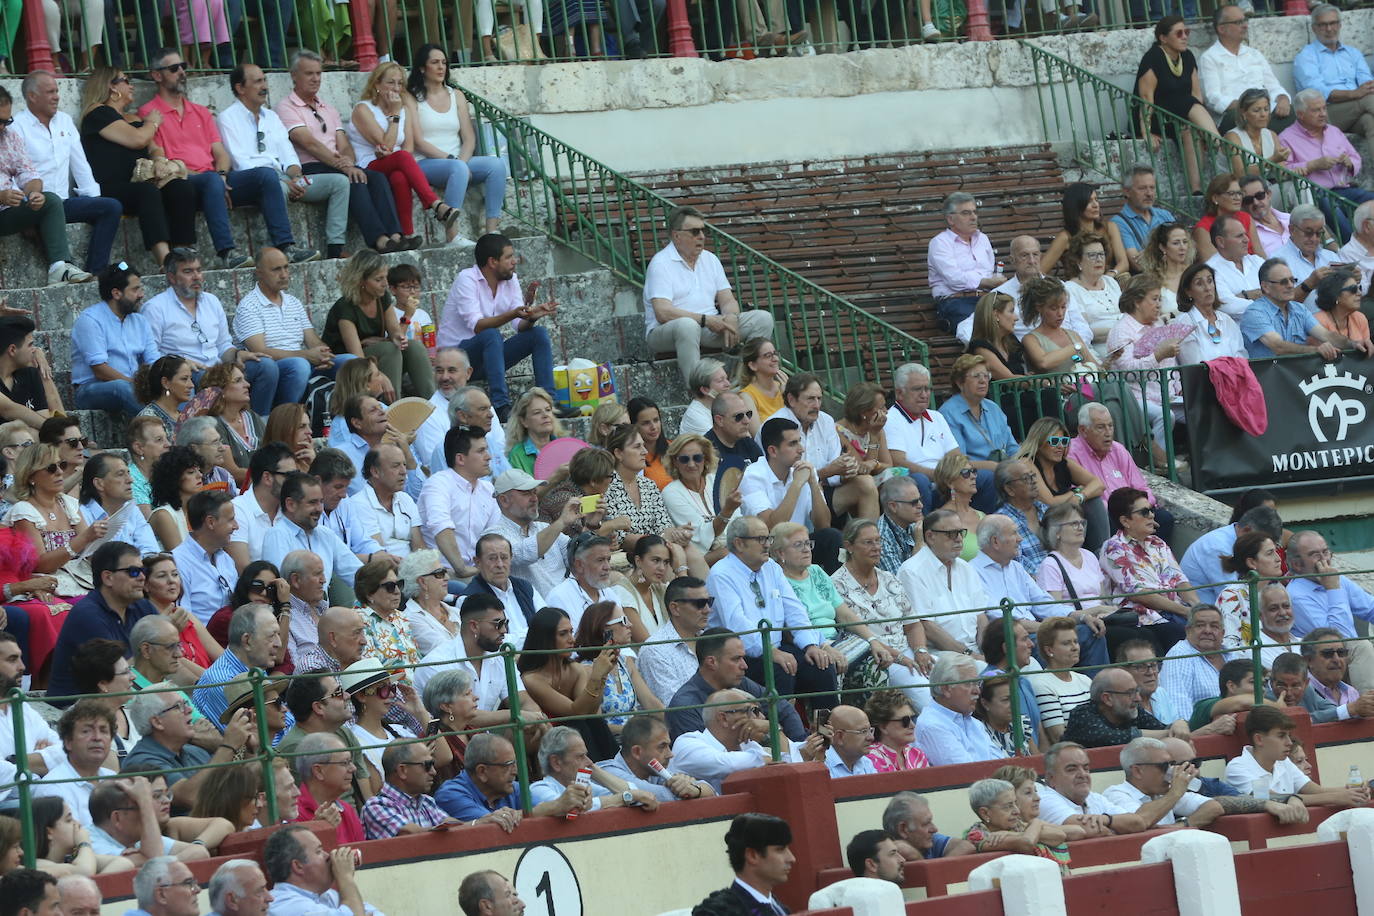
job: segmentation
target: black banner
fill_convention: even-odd
[[[1182,367],[1182,386],[1190,443],[1194,488],[1203,491],[1374,475],[1374,361],[1356,358],[1347,352],[1332,364],[1315,355],[1251,361],[1250,365],[1263,391],[1269,422],[1265,434],[1254,438],[1232,422],[1219,403],[1206,365]]]

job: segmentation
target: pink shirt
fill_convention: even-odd
[[[31,162],[23,137],[15,126],[11,125],[0,134],[0,190],[22,190],[27,183],[41,177]],[[0,206],[0,210],[10,208],[6,206]]]
[[[213,117],[208,109],[183,98],[183,110],[179,114],[159,96],[155,96],[138,111],[145,118],[151,110],[161,111],[164,121],[155,134],[154,142],[162,148],[169,159],[181,160],[191,173],[215,171],[215,165],[211,148],[213,144],[221,142],[221,137]]]
[[[901,754],[902,767],[899,767],[899,754],[880,742],[871,746],[866,755],[878,773],[895,772],[903,768],[908,769],[923,768],[931,766],[927,757],[914,743],[906,747]]]
[[[1353,168],[1338,164],[1329,169],[1309,172],[1306,177],[1318,185],[1329,189],[1349,186],[1356,183],[1355,178],[1361,170],[1361,157],[1342,131],[1329,125],[1319,137],[1312,135],[1300,123],[1294,122],[1280,134],[1280,139],[1292,150],[1292,157],[1286,165],[1290,169],[1322,157],[1338,157],[1343,153],[1349,157]]]
[[[312,137],[333,152],[337,152],[337,134],[343,127],[339,112],[317,95],[312,105],[304,101],[293,91],[273,109],[290,135],[295,128],[301,127],[306,129]],[[296,153],[302,163],[320,161],[302,146],[296,143]]]
[[[437,333],[437,346],[454,346],[477,335],[476,325],[481,319],[494,317],[522,305],[523,299],[517,275],[498,283],[495,294],[477,266],[473,266],[460,272],[455,279],[445,303]]]
[[[1132,487],[1143,491],[1147,494],[1152,505],[1156,502],[1155,497],[1129,453],[1119,442],[1113,442],[1111,448],[1106,456],[1100,458],[1081,435],[1072,439],[1067,456],[1101,479],[1106,489],[1102,497],[1104,503],[1117,488]]]
[[[928,278],[933,297],[940,299],[978,291],[980,281],[996,273],[995,254],[990,240],[981,232],[976,232],[969,241],[965,241],[950,229],[946,229],[930,241],[928,252]]]

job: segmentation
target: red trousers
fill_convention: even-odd
[[[397,215],[402,232],[406,235],[414,235],[414,229],[410,199],[410,191],[414,192],[426,210],[439,200],[412,154],[403,150],[398,150],[386,156],[376,159],[366,168],[385,174],[391,186],[396,205]]]

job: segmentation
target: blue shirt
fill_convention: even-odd
[[[1329,49],[1319,41],[1314,40],[1300,51],[1293,61],[1293,78],[1297,90],[1316,89],[1326,98],[1334,90],[1353,90],[1374,78],[1362,52],[1341,43],[1334,49]]]
[[[994,746],[982,723],[971,716],[960,714],[932,700],[921,712],[916,722],[915,743],[929,759],[932,766],[1001,759],[1004,755],[1000,748]]]
[[[352,916],[353,912],[350,907],[342,904],[339,893],[336,889],[332,888],[321,894],[317,894],[283,880],[272,887],[273,901],[267,910],[268,916]],[[383,914],[370,904],[364,902],[364,916],[383,916]]]
[[[501,808],[521,809],[518,781],[514,785],[514,790],[507,796],[490,804],[467,772],[463,771],[456,776],[444,782],[435,794],[435,801],[450,816],[469,822],[479,819]]]
[[[77,318],[71,331],[72,349],[72,383],[77,386],[96,380],[91,366],[104,364],[132,379],[141,364],[152,364],[162,355],[155,344],[146,317],[136,312],[120,320],[106,303],[101,302],[84,309]]]
[[[552,776],[546,776],[541,779],[532,783],[530,787],[532,807],[546,802],[553,801],[561,797],[566,788]],[[601,809],[600,798],[611,794],[610,790],[594,782],[589,786],[593,797],[587,811],[596,811]]]
[[[1053,598],[1032,578],[1020,562],[1011,562],[1004,566],[999,565],[985,553],[981,552],[969,564],[978,573],[991,604],[995,604],[1008,597],[1019,606],[1013,608],[1013,618],[1029,621],[1033,625],[1049,617],[1069,616],[1074,608]],[[991,610],[986,613],[990,620],[1001,621],[1001,610]],[[1049,602],[1025,606],[1024,602]]]
[[[1110,217],[1111,221],[1118,226],[1124,247],[1142,252],[1146,247],[1150,233],[1157,227],[1175,221],[1175,217],[1168,211],[1158,206],[1152,207],[1148,221],[1135,211],[1126,203],[1118,213]]]
[[[161,552],[161,547],[148,521],[136,505],[130,507],[131,511],[127,513],[125,524],[115,536],[114,540],[124,541],[136,547],[142,556]],[[88,502],[80,506],[81,513],[87,524],[108,518],[108,514],[105,509],[95,502]]]
[[[68,696],[76,692],[72,676],[71,657],[79,646],[92,639],[100,638],[113,640],[124,644],[126,658],[132,655],[128,634],[135,623],[143,617],[156,614],[156,609],[146,600],[141,599],[132,603],[126,610],[122,621],[97,588],[73,605],[62,625],[53,652],[48,694],[55,697]]]
[[[249,667],[232,651],[226,649],[216,661],[204,671],[196,684],[224,684],[239,675],[249,672]],[[223,687],[199,687],[194,691],[192,699],[195,705],[210,722],[222,733],[226,727],[220,723],[220,717],[228,706],[224,693]],[[285,727],[273,740],[274,746],[295,724],[294,716],[289,710],[285,710]]]
[[[1181,560],[1180,568],[1190,584],[1195,587],[1199,598],[1204,602],[1214,604],[1223,586],[1235,580],[1234,576],[1224,572],[1221,567],[1221,557],[1232,555],[1238,534],[1236,525],[1230,524],[1206,533],[1191,544]],[[1213,587],[1206,587],[1213,583],[1222,583]],[[1294,609],[1296,615],[1296,603]]]
[[[193,536],[188,536],[172,551],[184,588],[183,605],[203,623],[207,623],[214,613],[227,604],[238,575],[234,561],[225,550],[219,550],[212,558]],[[277,557],[273,562],[280,563],[282,557]]]
[[[929,859],[940,858],[945,855],[951,837],[937,832],[934,836],[931,848],[927,850],[923,853],[924,858]]]
[[[366,484],[362,474],[364,461],[371,448],[365,439],[350,430],[345,419],[340,416],[335,418],[328,439],[330,447],[336,448],[348,455],[352,461],[355,469],[355,476],[350,482],[347,492],[350,496],[359,493]],[[416,468],[407,472],[405,492],[417,501],[426,478],[417,466],[423,463],[423,459],[416,453],[412,444],[410,451],[417,464]]]
[[[773,626],[793,628],[790,638],[801,650],[820,643],[818,631],[813,629],[809,615],[787,581],[779,564],[769,558],[757,572],[751,571],[735,554],[728,554],[714,565],[708,574],[707,589],[716,600],[709,619],[709,626],[722,626],[740,635],[747,657],[759,657],[762,653],[762,634],[743,632],[756,629],[759,621],[767,619]],[[783,633],[775,633],[773,646],[781,642]]]
[[[939,406],[939,411],[946,419],[962,451],[972,460],[997,460],[992,457],[993,450],[1001,450],[1003,459],[1009,458],[1017,450],[1018,445],[1010,429],[1005,413],[997,404],[986,398],[981,401],[981,417],[976,421],[970,411],[970,406],[961,394],[956,394]]]
[[[352,588],[356,572],[363,564],[334,531],[321,524],[308,534],[283,514],[279,514],[276,521],[264,537],[262,558],[279,565],[288,553],[297,550],[307,550],[315,553],[322,560],[326,582],[336,574]]]
[[[622,752],[610,759],[602,761],[596,764],[605,772],[621,778],[633,787],[651,793],[660,801],[669,802],[679,799],[664,783],[664,778],[651,770],[647,777],[642,778],[634,774],[625,761]]]
[[[1040,567],[1049,554],[1040,537],[1032,531],[1025,514],[1018,508],[1008,503],[1004,503],[995,512],[1012,519],[1021,538],[1018,550],[1018,561],[1032,577],[1037,574]],[[1037,500],[1033,503],[1038,521],[1042,520],[1049,506]],[[1037,609],[1036,614],[1040,619],[1044,618]]]
[[[383,548],[365,529],[366,525],[355,503],[349,499],[342,499],[332,512],[327,511],[322,514],[319,527],[333,531],[348,547],[353,554],[371,554]]]
[[[1374,597],[1346,577],[1340,576],[1338,589],[1328,590],[1315,580],[1299,579],[1287,583],[1294,614],[1292,633],[1295,638],[1302,638],[1315,629],[1328,626],[1339,630],[1344,638],[1357,637],[1353,621],[1355,617],[1374,622]]]
[[[862,775],[876,774],[876,770],[871,759],[865,755],[859,758],[852,770],[848,767],[833,746],[826,750],[824,761],[830,774],[834,778]]]
[[[1271,332],[1277,332],[1283,340],[1297,344],[1305,344],[1312,329],[1318,326],[1315,316],[1304,304],[1293,302],[1289,303],[1286,314],[1268,298],[1263,296],[1251,303],[1240,318],[1239,325],[1250,358],[1255,359],[1274,357],[1275,353],[1266,345],[1260,342],[1260,338]]]

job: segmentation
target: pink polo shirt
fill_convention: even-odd
[[[1147,494],[1152,505],[1156,503],[1155,497],[1129,453],[1119,442],[1114,442],[1106,456],[1099,457],[1082,436],[1077,436],[1071,442],[1067,456],[1104,482],[1105,490],[1101,498],[1106,502],[1115,490],[1124,487],[1140,489]]]
[[[305,102],[293,91],[273,108],[289,134],[298,127],[305,128],[311,136],[333,152],[337,152],[337,132],[343,129],[339,112],[317,95],[312,105]],[[320,161],[302,146],[296,143],[296,151],[301,163]]]
[[[437,342],[439,346],[454,346],[477,335],[476,325],[481,319],[494,317],[522,305],[523,297],[517,275],[498,283],[495,295],[478,267],[474,266],[460,272],[454,281],[445,304],[438,329]]]
[[[1290,168],[1324,157],[1338,157],[1343,154],[1348,155],[1353,167],[1338,164],[1329,169],[1308,172],[1306,177],[1317,185],[1330,189],[1353,185],[1361,170],[1362,162],[1360,155],[1342,131],[1331,125],[1327,126],[1320,137],[1313,135],[1299,123],[1294,122],[1279,135],[1281,141],[1291,149],[1292,157],[1286,165]]]
[[[167,158],[181,160],[192,174],[216,170],[211,148],[213,144],[221,142],[221,136],[209,109],[183,98],[183,110],[179,114],[159,96],[155,96],[139,110],[139,114],[145,117],[150,110],[162,112],[163,122],[155,134],[154,142],[163,149]]]

